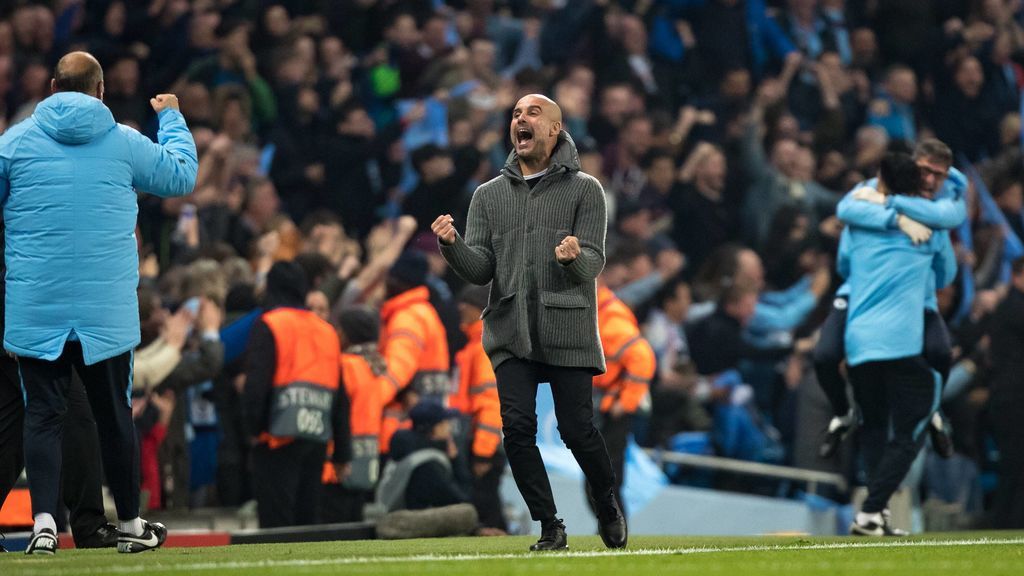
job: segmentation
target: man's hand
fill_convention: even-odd
[[[337,478],[339,482],[343,482],[350,476],[351,472],[351,463],[347,463],[340,464],[336,463],[335,462],[334,467]]]
[[[917,245],[928,241],[933,233],[931,229],[912,219],[901,214],[898,216],[897,221],[900,230],[908,236],[914,245]]]
[[[200,307],[196,322],[199,329],[203,332],[215,332],[220,329],[223,319],[223,313],[219,305],[206,297],[200,299]]]
[[[431,228],[434,234],[439,238],[441,243],[445,245],[450,245],[454,244],[456,236],[456,231],[454,225],[454,220],[450,214],[440,215],[432,224]]]
[[[170,108],[175,110],[179,110],[179,103],[176,95],[172,94],[160,94],[150,100],[150,104],[154,110],[158,114],[165,109]]]
[[[182,306],[176,313],[166,318],[163,325],[162,334],[164,341],[170,346],[178,350],[183,348],[188,335],[189,329],[193,326],[195,318],[191,312],[186,307]]]
[[[577,258],[581,251],[578,240],[575,236],[566,236],[555,249],[555,255],[558,262],[562,264],[569,264]]]
[[[884,205],[886,201],[885,195],[872,188],[866,187],[861,187],[852,194],[854,199],[866,201],[882,205]]]

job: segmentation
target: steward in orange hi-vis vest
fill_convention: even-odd
[[[278,308],[263,315],[262,320],[273,334],[277,356],[267,429],[260,436],[272,449],[292,441],[297,437],[326,443],[333,438],[331,427],[331,413],[338,391],[340,372],[340,353],[337,335],[332,327],[310,311],[287,308]]]
[[[386,373],[378,379],[382,402],[385,406],[380,440],[381,452],[388,453],[391,437],[398,428],[409,426],[406,415],[407,405],[398,396],[409,387],[422,400],[432,400],[442,405],[451,392],[450,359],[445,329],[435,309],[431,303],[429,290],[425,285],[427,270],[426,260],[422,253],[406,251],[389,271],[386,281],[388,298],[382,306],[380,315],[382,326],[379,348],[386,365]]]
[[[267,275],[264,303],[268,311],[253,325],[247,348],[245,386],[243,390],[243,413],[248,434],[260,440],[252,451],[252,477],[261,528],[313,523],[319,516],[319,505],[322,489],[321,476],[328,441],[334,440],[333,462],[342,467],[351,459],[348,396],[340,385],[340,343],[334,327],[303,307],[308,284],[303,269],[293,262],[276,262]]]
[[[373,366],[368,358],[372,355],[377,355],[376,343],[351,346],[341,356],[341,366],[342,378],[350,400],[350,417],[352,452],[352,469],[350,475],[343,483],[353,489],[368,490],[373,488],[379,476],[379,439],[381,431],[383,412],[377,379],[383,372],[383,365]],[[328,462],[324,468],[323,483],[340,483],[334,468]]]
[[[382,407],[377,380],[385,371],[384,361],[377,348],[379,333],[379,313],[363,305],[344,309],[338,319],[339,335],[344,351],[341,355],[342,380],[349,397],[351,406],[352,458],[347,477],[340,478],[332,461],[325,462],[322,477],[324,495],[322,503],[322,520],[329,523],[362,521],[364,505],[373,501],[380,468],[379,438],[382,421]],[[329,458],[333,447],[328,447]]]
[[[596,406],[602,413],[609,413],[617,402],[623,413],[634,414],[647,393],[656,369],[655,355],[650,345],[642,335],[636,318],[631,309],[603,285],[598,290],[598,316],[599,332],[606,359],[607,371],[594,378],[594,385],[600,401]]]
[[[493,457],[501,441],[501,425],[500,406],[494,371],[482,345],[483,321],[478,320],[463,328],[470,342],[456,354],[456,363],[459,379],[457,392],[449,397],[450,406],[471,417],[472,423],[472,457],[484,459]]]

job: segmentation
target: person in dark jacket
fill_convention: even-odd
[[[995,513],[995,528],[1014,529],[1024,528],[1024,445],[1020,441],[1020,424],[1024,419],[1024,358],[1020,355],[1024,347],[1024,256],[1013,261],[1010,291],[993,314],[991,337],[991,356],[993,368],[989,406],[994,435],[1000,452],[1000,468],[999,483],[992,508]]]
[[[747,342],[743,336],[744,326],[750,322],[757,304],[759,291],[756,285],[741,282],[731,286],[725,290],[714,312],[708,316],[686,327],[685,332],[690,348],[690,354],[699,374],[706,375],[718,374],[738,367],[740,360],[780,360],[792,351],[790,347],[772,348],[758,348]]]
[[[470,501],[464,486],[456,476],[455,471],[459,468],[451,463],[459,455],[453,438],[450,419],[458,415],[456,411],[444,408],[435,402],[422,401],[410,410],[413,429],[397,431],[391,441],[391,457],[399,470],[405,461],[418,461],[423,458],[422,462],[415,465],[409,473],[408,480],[401,492],[405,509],[416,510],[441,507]],[[427,457],[428,450],[433,457]]]

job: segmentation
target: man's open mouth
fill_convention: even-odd
[[[529,129],[524,127],[521,127],[516,129],[516,137],[517,143],[524,143],[533,140],[533,133]]]

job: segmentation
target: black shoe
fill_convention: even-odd
[[[541,538],[534,544],[530,546],[530,551],[554,551],[567,549],[567,538],[563,521],[557,518],[542,523],[542,531]]]
[[[143,534],[139,536],[135,536],[122,532],[118,538],[117,549],[118,553],[137,553],[155,549],[161,546],[165,542],[167,535],[167,530],[163,524],[156,522],[151,523],[147,521],[143,520],[143,525],[144,529]]]
[[[831,458],[836,452],[841,444],[853,429],[852,418],[849,416],[844,417],[834,416],[830,421],[828,426],[825,432],[826,436],[819,449],[819,454],[820,458],[825,459]]]
[[[938,455],[944,459],[948,459],[952,457],[954,453],[954,448],[949,424],[940,412],[936,412],[929,421],[928,430],[933,448]]]
[[[623,548],[627,545],[628,529],[625,518],[618,503],[616,496],[612,492],[598,510],[598,530],[604,544],[609,548]]]
[[[118,540],[121,534],[113,524],[107,523],[98,528],[94,533],[75,541],[76,548],[112,548],[117,546]]]
[[[25,551],[25,554],[32,555],[55,555],[58,546],[58,542],[56,534],[48,528],[44,528],[37,533],[34,533]]]

